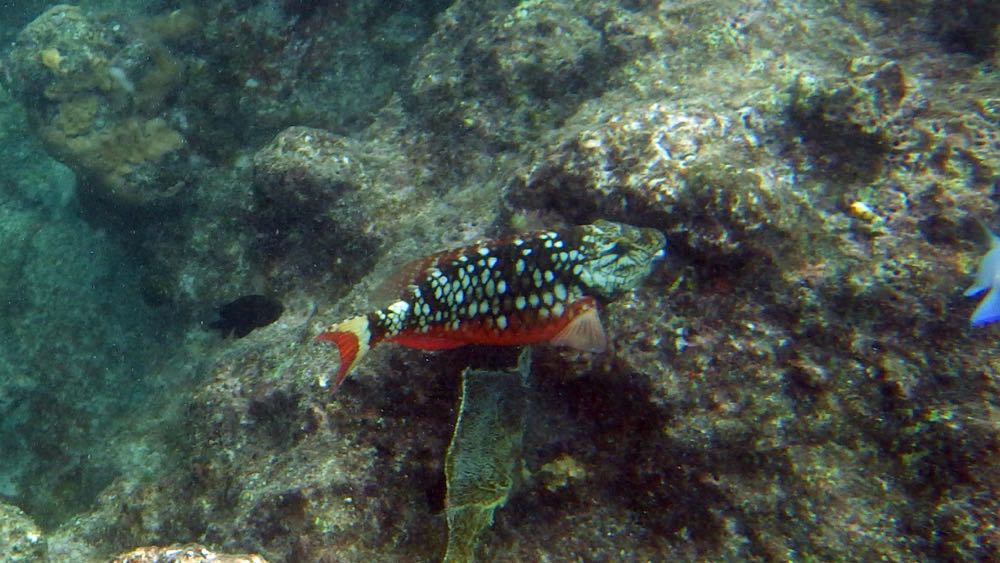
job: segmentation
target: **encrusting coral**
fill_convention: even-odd
[[[5,57],[5,85],[25,106],[32,125],[50,153],[76,171],[86,188],[81,191],[84,203],[109,211],[154,203],[171,197],[185,185],[186,141],[178,129],[160,116],[164,101],[179,84],[184,68],[154,36],[144,35],[135,29],[89,16],[76,6],[58,5],[46,11],[23,29]]]

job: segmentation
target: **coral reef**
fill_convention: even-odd
[[[112,559],[112,563],[195,563],[206,562],[229,563],[268,563],[265,559],[256,554],[244,555],[218,554],[200,545],[189,545],[185,546],[153,547],[138,548],[127,553],[123,553]]]
[[[81,196],[84,203],[119,212],[123,208],[139,206],[170,197],[184,187],[185,140],[179,132],[159,116],[165,100],[178,85],[183,67],[164,47],[150,38],[135,37],[122,22],[102,22],[88,16],[75,6],[60,5],[48,10],[24,28],[7,54],[3,74],[4,83],[14,97],[25,105],[32,125],[50,153],[73,169],[81,179]]]
[[[261,256],[278,256],[286,268],[292,253],[300,255],[305,266],[326,271],[343,271],[344,281],[350,283],[371,267],[379,249],[381,233],[371,215],[381,206],[391,202],[374,197],[373,180],[367,171],[383,169],[358,142],[322,130],[294,126],[282,132],[254,157],[254,195],[257,211],[253,217],[255,228],[264,235],[261,240]],[[331,268],[331,262],[340,262],[347,261],[342,268]],[[316,263],[318,255],[323,257],[323,263]],[[310,224],[310,229],[302,229],[303,224]]]
[[[112,401],[127,379],[101,372],[110,360],[80,361],[108,332],[81,334],[65,318],[32,316],[44,339],[31,341],[34,374],[2,388],[4,435],[43,441],[69,460],[63,474],[18,469],[10,497],[46,526],[50,560],[105,559],[132,547],[187,542],[284,561],[440,560],[448,545],[447,453],[464,369],[495,371],[514,364],[516,351],[469,347],[432,354],[380,346],[334,396],[327,386],[337,356],[312,339],[334,321],[370,308],[393,271],[418,257],[540,220],[547,225],[617,220],[664,231],[669,255],[646,284],[601,310],[612,350],[596,355],[542,347],[536,350],[523,438],[523,470],[474,553],[479,560],[977,560],[998,560],[998,361],[990,345],[997,329],[968,327],[974,303],[961,296],[984,249],[979,223],[995,223],[1000,145],[995,3],[776,1],[517,1],[488,4],[460,0],[433,3],[255,2],[181,3],[130,21],[89,17],[78,9],[58,6],[24,30],[5,59],[6,82],[51,152],[86,163],[69,139],[117,139],[131,146],[77,170],[88,182],[77,191],[86,206],[99,186],[146,186],[140,193],[103,188],[103,197],[156,209],[117,221],[90,219],[140,258],[141,272],[126,272],[162,314],[117,310],[113,299],[95,303],[58,284],[25,284],[18,261],[2,262],[0,274],[33,310],[44,310],[50,295],[85,304],[89,319],[150,317],[189,336],[135,371],[163,385],[157,399]],[[197,333],[196,311],[250,293],[277,293],[285,314],[239,340],[217,342]],[[91,407],[160,428],[141,443],[113,440],[85,472],[86,434],[57,421],[84,420]],[[10,227],[3,240],[25,261],[37,247],[76,249],[67,233],[39,246],[27,234],[46,231]],[[31,280],[65,279],[107,288],[81,276],[32,260]],[[194,179],[171,197],[171,173]],[[73,520],[51,516],[55,504],[79,512]],[[3,179],[21,202],[30,185]],[[81,371],[53,372],[45,354]],[[119,340],[124,349],[151,345],[139,337]],[[87,403],[70,403],[62,377]],[[47,346],[72,333],[75,346]]]
[[[42,532],[29,517],[17,507],[0,502],[0,561],[7,563],[33,563],[46,560],[47,553],[46,549],[47,545]]]
[[[138,454],[124,445],[150,428],[134,420],[123,421],[122,412],[142,411],[151,391],[162,388],[164,378],[144,377],[172,353],[178,328],[143,303],[135,281],[140,269],[130,256],[76,216],[73,172],[49,158],[28,130],[27,116],[4,92],[0,92],[0,233],[0,292],[3,296],[0,347],[0,427],[0,495],[21,507],[43,528],[49,530],[90,505],[96,495]],[[143,455],[150,468],[157,456]],[[176,376],[185,372],[176,363]]]
[[[430,33],[432,17],[448,3],[438,0],[427,2],[381,2],[377,0],[318,2],[245,2],[229,0],[209,4],[187,3],[176,11],[160,16],[153,29],[180,28],[184,32],[171,32],[165,41],[188,54],[189,81],[176,102],[186,120],[192,147],[209,156],[230,157],[252,146],[259,147],[284,128],[296,125],[309,125],[341,132],[362,130],[403,85],[405,66],[422,40]],[[194,19],[199,25],[181,25]]]
[[[641,38],[634,37],[633,12],[613,2],[547,2],[533,1],[489,6],[461,0],[452,4],[439,19],[439,25],[430,40],[435,48],[422,50],[412,66],[413,83],[406,104],[428,129],[450,136],[458,136],[477,147],[487,143],[490,151],[512,148],[536,136],[549,125],[560,122],[571,115],[576,105],[600,92],[625,58],[627,49],[643,46]]]

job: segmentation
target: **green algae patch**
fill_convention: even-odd
[[[463,373],[462,394],[457,422],[447,454],[445,467],[447,486],[446,510],[449,530],[448,544],[444,562],[468,562],[474,560],[474,552],[482,531],[492,524],[494,511],[506,503],[521,462],[521,450],[526,402],[524,383],[528,376],[530,364],[530,353],[527,349],[521,356],[517,371],[484,371],[468,369]]]

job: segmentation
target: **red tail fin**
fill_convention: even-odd
[[[339,323],[317,336],[317,340],[330,341],[337,346],[340,357],[340,365],[332,391],[337,390],[354,366],[368,351],[371,338],[367,316],[358,316]]]

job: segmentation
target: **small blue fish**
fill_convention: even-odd
[[[1000,320],[1000,238],[984,226],[990,239],[991,247],[987,254],[981,259],[974,284],[965,291],[964,295],[968,297],[978,295],[984,291],[989,290],[985,297],[979,304],[973,313],[971,319],[972,326],[982,326]]]

